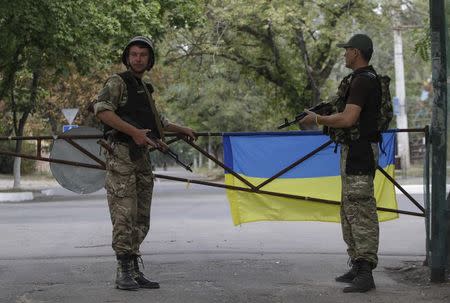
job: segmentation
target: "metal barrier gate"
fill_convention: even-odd
[[[0,137],[0,141],[21,140],[27,140],[36,141],[36,150],[35,155],[9,152],[0,150],[0,154],[29,159],[92,169],[106,170],[105,161],[74,140],[97,140],[102,139],[102,134],[78,135],[71,135],[69,130],[68,134],[64,134],[49,136]],[[306,200],[312,202],[339,205],[341,202],[315,198],[263,190],[263,187],[288,171],[306,160],[332,143],[331,140],[325,143],[281,170],[262,183],[257,185],[252,184],[228,167],[220,160],[210,154],[200,146],[193,142],[169,133],[167,137],[172,138],[166,142],[168,145],[181,140],[196,150],[204,156],[244,183],[247,187],[234,186],[213,182],[183,178],[159,174],[153,175],[157,178],[221,188],[274,196],[296,199]],[[377,168],[381,173],[417,207],[419,211],[415,212],[410,211],[377,207],[379,211],[391,212],[425,218],[427,261],[430,250],[430,170],[429,166],[430,160],[430,151],[429,126],[423,128],[407,129],[395,129],[386,131],[395,133],[404,132],[408,132],[423,133],[425,138],[424,173],[424,207],[406,191],[401,185],[379,166]],[[88,163],[83,163],[66,159],[61,159],[42,156],[42,141],[46,140],[62,140],[94,161],[96,164]],[[199,132],[197,136],[222,136],[227,133],[219,133]]]

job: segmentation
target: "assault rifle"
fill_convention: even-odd
[[[178,154],[177,154],[168,147],[168,148],[164,150],[161,148],[157,148],[159,151],[175,160],[175,162],[187,170],[191,172],[192,172],[192,170],[190,166],[193,164],[191,162],[189,165],[184,163],[179,160],[179,158]],[[159,138],[156,137],[152,132],[148,132],[147,135],[147,137],[156,142]]]
[[[179,160],[179,156],[172,150],[168,147],[168,148],[164,150],[163,148],[155,148],[157,149],[162,153],[167,156],[172,158],[176,163],[184,168],[189,171],[192,172],[192,171],[191,167],[192,163],[188,165]],[[140,146],[137,145],[131,137],[130,136],[129,142],[130,154],[130,158],[135,158],[139,157],[139,152]],[[129,118],[125,116],[126,117],[121,117],[121,119],[139,129],[143,129],[140,125],[133,121]],[[160,139],[151,131],[146,134],[148,138],[155,142]]]
[[[322,102],[309,109],[308,110],[316,113],[322,115],[327,115],[331,113],[332,109],[332,105],[329,103]],[[278,126],[278,129],[281,129],[297,123],[305,117],[307,116],[307,112],[303,112],[295,116],[294,120],[290,121],[286,118],[285,117],[285,121],[282,125]]]

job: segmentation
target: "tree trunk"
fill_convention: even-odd
[[[311,65],[309,54],[306,47],[306,43],[303,35],[303,31],[299,28],[296,32],[297,43],[301,52],[306,74],[308,79],[308,83],[312,93],[312,99],[309,103],[309,107],[318,104],[320,101],[320,91],[317,85],[316,80],[314,76],[314,71]]]
[[[14,162],[13,169],[14,183],[13,188],[20,188],[21,184],[21,158],[19,157],[15,157]],[[23,113],[22,117],[19,121],[19,125],[16,129],[16,136],[23,136],[24,125],[25,125],[28,116],[27,112]],[[19,155],[22,151],[23,141],[21,140],[16,140],[15,153]]]
[[[48,120],[48,121],[51,127],[52,133],[55,134],[58,132],[58,125],[56,119],[55,119],[50,115],[47,116]]]
[[[19,46],[16,50],[12,59],[11,64],[8,65],[5,70],[2,71],[2,81],[0,87],[0,101],[4,97],[11,88],[14,87],[15,77],[16,73],[19,69],[20,68],[19,63],[19,58],[22,53],[23,49],[23,47]]]
[[[28,117],[31,112],[35,107],[37,96],[38,84],[39,76],[39,72],[35,71],[33,75],[30,98],[30,103],[26,110],[23,112],[22,116],[18,122],[18,125],[16,125],[17,118],[17,113],[15,103],[14,95],[12,90],[11,98],[13,105],[13,111],[15,126],[15,130],[16,136],[23,136],[25,125],[27,121]],[[21,181],[21,159],[17,156],[14,161],[13,171],[14,179],[14,183],[13,188],[19,188]],[[15,154],[19,154],[22,152],[23,140],[16,140]]]
[[[14,183],[13,188],[20,188],[21,182],[21,158],[19,157],[15,157],[14,162],[13,171],[14,179]],[[20,120],[19,119],[19,124],[16,130],[16,136],[23,136],[24,128],[27,119],[29,114],[29,111],[25,112],[24,112]],[[20,154],[22,151],[23,141],[21,140],[16,140],[16,144],[15,151],[16,154]]]
[[[20,157],[16,157],[14,158],[13,171],[14,181],[13,188],[15,188],[16,189],[21,187],[21,159]]]

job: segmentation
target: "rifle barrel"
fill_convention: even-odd
[[[285,123],[279,126],[278,125],[278,129],[281,129],[289,126],[294,124],[298,122],[306,116],[306,113],[304,112],[302,112],[293,119],[295,120],[290,121],[287,119],[285,119]]]
[[[331,110],[332,105],[328,103],[319,103],[319,104],[309,109],[309,110],[318,114],[323,114],[330,110]],[[286,117],[283,125],[278,126],[278,130],[289,126],[295,123],[297,123],[302,119],[307,116],[307,112],[302,112],[295,117],[293,121],[289,121]]]

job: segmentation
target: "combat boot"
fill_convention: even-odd
[[[139,266],[139,259],[141,262],[143,266],[143,263],[141,257],[136,255],[132,255],[133,275],[133,279],[136,281],[140,288],[156,289],[160,288],[160,286],[158,282],[151,281],[140,271]]]
[[[359,260],[355,261],[360,264],[359,265],[356,277],[352,281],[350,286],[343,289],[343,293],[349,293],[358,292],[363,293],[376,288],[375,285],[372,273],[372,268],[373,268],[372,264],[368,261],[364,260]]]
[[[132,274],[133,269],[132,268],[132,261],[130,255],[118,255],[117,260],[118,264],[117,265],[116,284],[116,288],[123,290],[135,290],[139,289],[139,284],[133,279]]]
[[[350,259],[349,264],[351,266],[350,270],[342,275],[335,278],[335,281],[340,282],[347,283],[351,283],[356,276],[358,271],[359,265],[359,263],[351,260]]]

